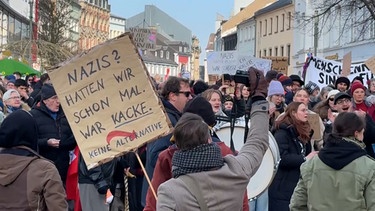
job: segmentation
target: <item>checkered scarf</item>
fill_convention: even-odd
[[[193,149],[184,151],[180,150],[174,153],[172,160],[172,174],[174,178],[187,174],[194,173],[216,169],[222,167],[224,163],[219,146],[214,143],[209,144],[204,144],[197,147]]]

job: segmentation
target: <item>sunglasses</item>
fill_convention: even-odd
[[[188,98],[191,94],[191,92],[190,91],[187,91],[183,92],[177,92],[182,94],[186,95],[184,96]]]

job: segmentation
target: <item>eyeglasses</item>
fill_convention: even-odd
[[[332,98],[329,98],[329,101],[334,101],[334,100],[333,96]]]
[[[186,95],[184,96],[188,98],[191,94],[191,92],[190,91],[187,91],[183,92],[177,92],[182,94]]]
[[[13,97],[9,97],[9,99],[21,99],[21,97],[19,96],[15,96]]]
[[[350,101],[351,100],[346,98],[344,99],[337,100],[336,104],[338,104],[349,103]]]

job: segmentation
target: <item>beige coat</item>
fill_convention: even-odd
[[[237,156],[230,155],[224,156],[224,166],[217,170],[188,174],[187,176],[192,177],[197,183],[207,204],[209,210],[215,211],[222,210],[226,210],[235,211],[242,210],[243,204],[243,196],[250,179],[256,172],[262,161],[264,155],[268,147],[268,102],[264,101],[257,101],[252,105],[251,122],[251,126],[247,140]],[[180,178],[175,179],[171,179],[159,186],[158,193],[157,210],[164,211],[172,210],[183,211],[196,211],[200,210],[198,203],[194,196],[189,192],[185,184]]]

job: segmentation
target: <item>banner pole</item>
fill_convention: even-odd
[[[157,196],[155,191],[152,185],[149,177],[142,162],[140,157],[137,151],[135,151],[135,154],[140,165],[142,170],[145,174],[144,174],[147,181],[149,185],[150,190],[151,188],[152,193],[155,198],[156,202],[157,200]]]

